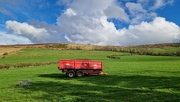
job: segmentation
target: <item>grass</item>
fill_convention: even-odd
[[[180,99],[180,67],[180,57],[170,56],[130,56],[126,55],[120,56],[122,59],[110,59],[105,56],[111,55],[121,55],[121,53],[115,52],[94,51],[58,50],[40,49],[28,48],[30,49],[25,49],[15,54],[11,55],[3,59],[0,59],[1,63],[23,63],[29,62],[33,63],[38,62],[44,62],[57,61],[60,59],[74,59],[79,58],[101,60],[103,61],[103,71],[109,74],[105,76],[93,75],[80,78],[68,78],[56,68],[59,66],[57,64],[51,65],[31,67],[23,68],[16,68],[6,69],[0,70],[0,102],[5,102],[9,101],[22,102],[26,101],[29,102],[66,102],[79,102],[84,101],[93,102],[97,101],[118,102],[128,102],[132,101],[145,102],[145,101],[152,102],[178,102]],[[29,86],[21,88],[16,86],[21,79],[32,79],[32,84]]]
[[[169,52],[173,53],[174,52],[180,51],[180,47],[165,47],[161,48],[154,48],[153,50],[156,52],[169,53]]]
[[[11,53],[16,52],[22,49],[23,48],[19,48],[9,47],[0,47],[0,56],[4,54],[5,53]]]
[[[60,59],[98,59],[109,59],[106,56],[114,54],[122,54],[119,52],[112,52],[96,51],[90,51],[74,50],[54,50],[39,48],[27,48],[29,49],[24,49],[17,53],[6,57],[7,58],[0,58],[0,62],[3,64],[21,63],[26,63],[43,62],[51,62],[58,61]]]

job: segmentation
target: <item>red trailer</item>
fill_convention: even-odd
[[[61,70],[63,71],[61,72],[67,73],[65,74],[69,77],[76,77],[74,76],[81,77],[85,75],[83,74],[106,74],[102,72],[102,61],[85,60],[61,60],[59,61],[59,65],[58,69]]]

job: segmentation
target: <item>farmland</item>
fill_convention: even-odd
[[[134,101],[143,102],[147,101],[152,102],[178,102],[180,99],[180,60],[180,56],[160,56],[140,55],[135,53],[131,54],[127,51],[122,52],[114,51],[108,51],[80,50],[78,46],[76,49],[59,49],[45,46],[48,48],[36,47],[35,48],[29,47],[24,47],[15,53],[9,53],[4,57],[0,58],[0,64],[7,64],[11,65],[27,63],[31,64],[34,63],[43,63],[56,62],[52,64],[41,65],[35,66],[37,65],[19,68],[11,67],[7,69],[5,68],[0,70],[0,102],[14,101],[21,102],[27,101],[36,102],[50,102],[48,101],[57,102],[68,102],[95,101],[123,102]],[[101,75],[95,75],[85,76],[81,78],[67,78],[62,72],[57,69],[59,59],[84,59],[103,60],[103,72],[107,72],[107,76]],[[23,79],[31,80],[32,83],[28,86],[22,87],[17,86],[18,82]],[[156,48],[155,50],[161,51],[161,49],[164,51],[178,51],[180,47],[169,47],[167,48]],[[119,57],[116,59],[106,56],[111,56],[113,55]]]

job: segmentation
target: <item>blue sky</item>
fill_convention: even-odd
[[[153,44],[160,43],[169,43],[180,42],[180,16],[179,12],[180,8],[180,0],[0,0],[0,45],[15,44],[22,44],[45,43],[79,43],[84,44],[107,45],[121,45],[125,46],[132,45]]]
[[[174,0],[174,1],[171,5],[167,6],[164,7],[158,10],[157,9],[157,14],[162,17],[165,17],[167,20],[175,23],[179,26],[180,26],[180,12],[179,14],[180,6],[180,0]]]

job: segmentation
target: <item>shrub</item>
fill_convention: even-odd
[[[180,56],[180,51],[177,51],[176,54],[176,56]]]
[[[10,65],[6,64],[0,64],[0,69],[9,69],[10,67]]]
[[[6,51],[3,55],[5,56],[9,54],[7,53]]]
[[[68,44],[55,44],[54,43],[53,48],[60,48],[67,49]]]

